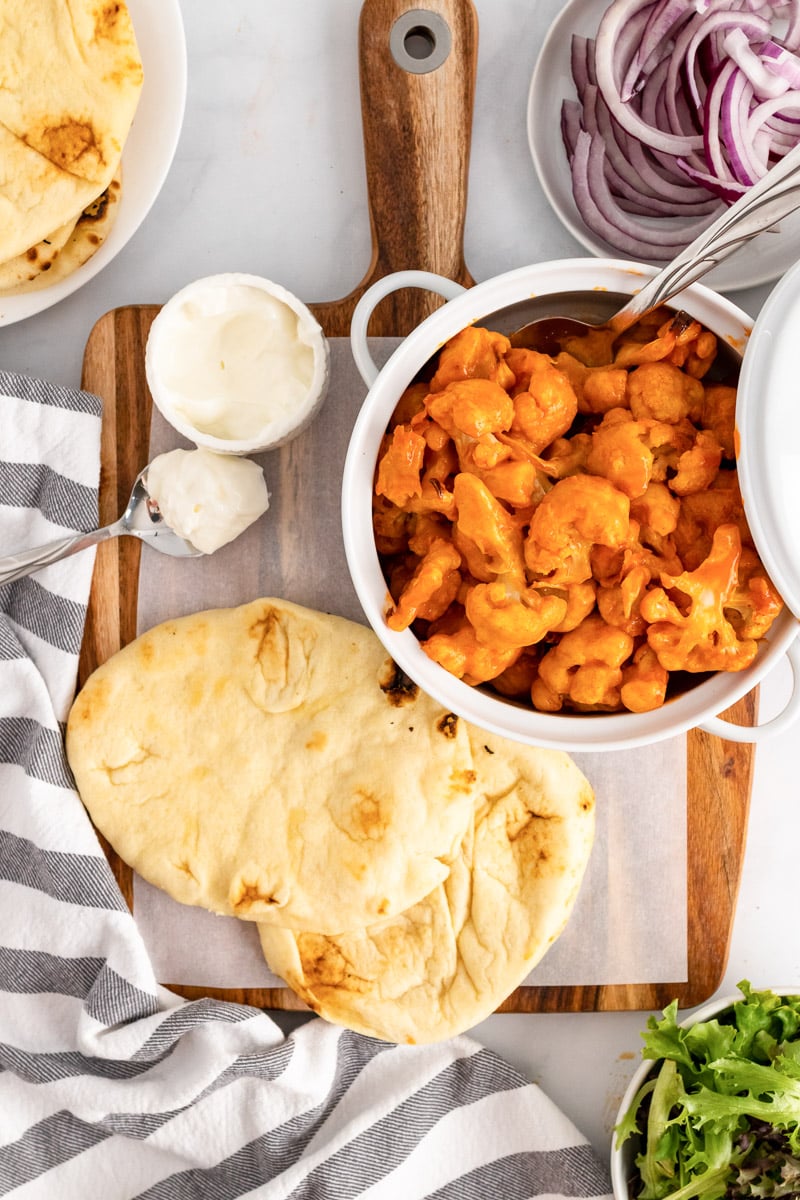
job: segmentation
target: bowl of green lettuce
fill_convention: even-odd
[[[679,1023],[677,1001],[665,1008],[660,1019],[651,1016],[644,1034],[643,1063],[632,1079],[620,1106],[612,1144],[611,1171],[615,1200],[753,1200],[800,1195],[800,989],[754,990],[746,980],[739,984],[740,995],[713,1001]]]

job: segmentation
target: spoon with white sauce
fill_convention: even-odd
[[[125,511],[117,521],[96,531],[69,536],[39,547],[0,558],[0,585],[14,581],[92,546],[119,536],[135,536],[162,553],[179,558],[211,553],[236,537],[268,508],[269,498],[262,470],[254,461],[199,449],[190,451],[174,450],[159,456],[138,475]]]

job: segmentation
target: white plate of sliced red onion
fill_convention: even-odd
[[[584,247],[601,257],[622,257],[655,264],[670,260],[800,140],[800,0],[768,5],[759,0],[569,0],[546,35],[532,78],[528,106],[528,134],[532,157],[544,192],[558,217]],[[708,285],[726,292],[778,279],[800,254],[800,211],[731,256],[706,277]]]

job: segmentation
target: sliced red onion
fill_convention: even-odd
[[[702,135],[702,124],[701,105],[695,105],[690,96],[679,85],[673,90],[670,86],[670,63],[668,63],[662,92],[668,120],[673,131],[683,131]]]
[[[722,99],[720,111],[720,136],[735,179],[746,185],[751,185],[765,173],[766,165],[755,161],[752,144],[747,138],[745,124],[753,94],[749,80],[736,66],[728,80]]]
[[[575,101],[566,100],[562,103],[561,118],[561,130],[562,138],[569,160],[572,160],[578,135],[581,130],[581,106]]]
[[[618,82],[621,87],[633,61],[639,51],[644,34],[653,12],[662,0],[643,0],[637,11],[632,12],[621,28],[617,45],[614,66],[615,74]]]
[[[769,132],[762,128],[757,130],[753,138],[754,157],[762,162],[763,174],[770,168],[772,158],[781,157],[794,141],[782,135]]]
[[[716,200],[705,193],[705,200],[697,202],[687,202],[679,206],[673,201],[649,194],[643,191],[640,185],[630,183],[621,169],[624,160],[620,158],[611,158],[609,143],[597,132],[605,148],[605,175],[610,190],[617,203],[626,211],[648,216],[686,217],[703,215],[716,210]]]
[[[589,225],[589,218],[596,223],[589,227],[622,250],[621,240],[636,244],[638,248],[627,253],[641,253],[643,247],[649,247],[647,252],[652,258],[668,259],[680,248],[709,225],[714,215],[706,215],[689,223],[684,223],[678,228],[657,222],[637,221],[621,209],[610,192],[605,177],[605,147],[602,140],[582,131],[578,138],[572,164],[573,180],[577,171],[585,171],[585,187],[582,201],[576,200],[579,210]]]
[[[640,201],[629,199],[617,191],[614,185],[614,180],[608,173],[608,169],[606,166],[607,181],[614,192],[615,201],[621,211],[632,216],[643,217],[651,217],[666,214],[659,214],[655,213],[648,207]]]
[[[590,136],[583,131],[578,141],[571,165],[574,198],[581,218],[589,229],[608,243],[615,249],[635,258],[647,261],[667,261],[669,256],[657,242],[642,240],[630,233],[624,232],[607,220],[599,210],[591,194],[588,183]]]
[[[638,191],[643,203],[652,198],[660,199],[671,214],[695,215],[705,211],[710,199],[705,189],[686,184],[681,173],[673,168],[669,175],[661,170],[648,158],[640,145],[615,123],[599,93],[596,98],[595,109],[597,130],[606,145],[607,157],[612,160],[617,171]]]
[[[747,191],[746,187],[733,181],[721,183],[716,176],[709,173],[699,171],[685,160],[679,159],[677,161],[689,178],[704,186],[708,191],[717,196],[727,204],[733,203]]]
[[[735,63],[727,62],[719,68],[706,97],[704,112],[704,151],[708,168],[723,182],[733,181],[742,182],[736,179],[725,157],[721,137],[721,110],[724,93],[730,78],[737,69]]]
[[[790,3],[783,7],[788,11],[788,26],[781,40],[783,45],[790,51],[795,51],[800,50],[800,5]]]
[[[781,145],[790,148],[795,145],[800,137],[800,117],[791,117],[787,111],[782,110],[779,114],[770,115],[763,123],[765,128],[772,140],[772,149],[774,155]],[[794,93],[786,93],[791,96]]]
[[[663,162],[646,149],[614,120],[596,87],[588,98],[600,133],[605,141],[608,155],[613,158],[616,166],[634,186],[638,185],[643,194],[661,197],[678,205],[694,204],[708,197],[704,190],[688,184],[682,171],[676,167],[674,156],[663,156]],[[594,73],[593,62],[594,44],[590,38],[585,47],[590,66],[590,74]],[[583,89],[576,87],[580,103],[586,105],[585,84]]]
[[[753,108],[748,117],[748,136],[754,137],[758,129],[765,125],[768,119],[780,116],[784,117],[787,111],[800,111],[800,90],[792,90],[777,98],[765,101]],[[795,143],[800,140],[800,133],[795,138]]]
[[[646,144],[675,155],[690,153],[694,149],[702,147],[702,135],[676,135],[650,126],[633,111],[630,105],[622,101],[619,86],[614,73],[615,47],[625,25],[633,15],[646,6],[648,0],[614,0],[603,16],[598,31],[595,48],[595,64],[600,90],[613,115],[623,127]]]
[[[612,0],[602,17],[596,39],[573,37],[570,58],[579,103],[562,109],[562,135],[569,157],[576,205],[588,227],[621,252],[661,262],[684,245],[800,141],[800,0],[638,0]]]
[[[688,184],[674,157],[670,157],[664,162],[617,126],[618,137],[626,139],[625,143],[627,155],[633,168],[662,195],[673,200],[676,205],[695,202],[701,198],[701,190]]]
[[[800,88],[800,59],[796,54],[771,40],[763,45],[760,52],[764,67],[782,78],[793,89]]]
[[[738,27],[754,37],[768,38],[770,31],[769,21],[749,17],[745,14],[723,10],[718,5],[704,17],[697,17],[685,28],[675,43],[672,63],[666,85],[670,91],[677,92],[679,84],[679,72],[683,69],[693,102],[699,107],[701,100],[695,77],[695,66],[701,44],[712,35],[732,27]],[[722,0],[726,5],[731,0]]]
[[[676,203],[682,203],[687,186],[684,174],[678,166],[678,160],[673,157],[660,156],[643,147],[630,136],[626,134],[629,142],[628,150],[631,163],[641,171],[644,177],[662,181],[661,194],[675,197]],[[691,196],[693,200],[699,199],[696,188],[691,188]]]
[[[692,15],[684,0],[663,0],[652,6],[641,39],[623,79],[620,91],[621,98],[625,103],[640,90],[640,75],[649,73],[662,56],[664,44],[674,35],[676,25],[683,22]]]
[[[762,61],[760,54],[755,52],[751,46],[747,35],[740,25],[730,30],[724,40],[724,47],[731,59],[735,61],[752,86],[754,94],[760,99],[766,99],[780,95],[787,91],[789,86],[788,80],[769,70]]]
[[[573,34],[571,41],[571,49],[570,64],[572,77],[579,99],[584,89],[587,85],[596,83],[594,72],[593,56],[590,50],[589,39]]]
[[[684,134],[698,137],[702,144],[702,133],[697,131],[692,120],[684,108],[683,115],[677,109],[670,106],[666,92],[666,83],[669,67],[669,59],[664,59],[651,74],[638,96],[640,106],[639,115],[649,125],[667,130],[672,134]]]
[[[649,20],[654,7],[652,2],[630,19],[619,35],[615,50],[614,75],[622,95],[626,85],[625,81],[631,70],[631,65],[638,53]],[[648,56],[648,71],[652,70],[660,59],[667,51],[667,43],[654,48],[652,54]],[[633,91],[638,91],[638,85]]]

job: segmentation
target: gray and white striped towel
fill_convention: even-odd
[[[608,1193],[607,1174],[583,1138],[541,1092],[500,1059],[465,1036],[434,1047],[395,1047],[311,1019],[288,1037],[260,1010],[208,1000],[187,1003],[158,985],[143,946],[71,781],[61,744],[74,684],[93,559],[89,551],[0,590],[0,1192],[28,1200],[187,1200],[252,1196],[300,1200],[497,1197],[507,1200],[538,1195],[594,1196]],[[0,372],[0,554],[95,526],[101,401],[91,395]]]

